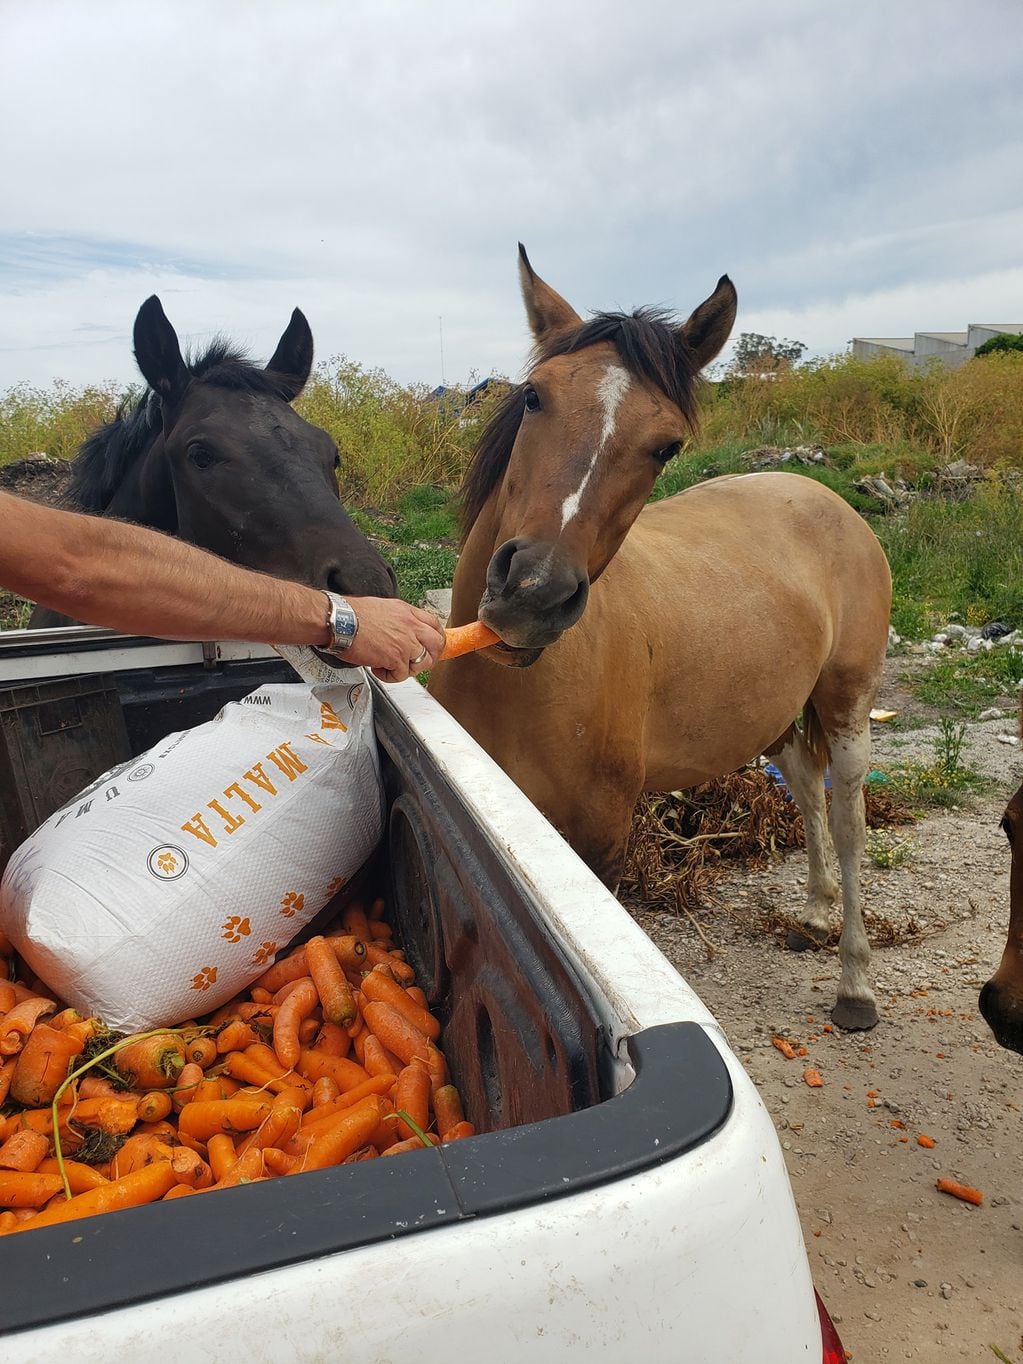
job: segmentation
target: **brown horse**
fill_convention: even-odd
[[[734,321],[737,295],[727,276],[682,325],[650,310],[582,318],[534,273],[520,245],[521,287],[536,346],[527,380],[511,393],[483,435],[464,485],[463,548],[454,581],[451,624],[482,618],[503,642],[435,669],[430,687],[612,889],[620,877],[635,801],[642,791],[685,788],[730,772],[763,753],[771,754],[804,813],[809,857],[808,894],[798,944],[828,937],[830,909],[839,896],[829,852],[822,770],[830,757],[833,786],[830,823],[842,874],[841,979],[833,1019],[844,1028],[870,1028],[878,1021],[860,902],[859,873],[865,838],[862,785],[869,761],[869,713],[885,657],[891,586],[885,555],[864,521],[839,497],[808,477],[771,473],[719,478],[657,503],[647,503],[657,475],[695,427],[698,375],[724,345]]]
[[[1001,826],[1009,841],[1011,853],[1010,886],[1010,914],[1007,941],[999,967],[980,992],[979,1007],[1000,1045],[1023,1054],[1023,785],[1008,802]],[[1021,716],[1021,733],[1023,733],[1023,716]]]

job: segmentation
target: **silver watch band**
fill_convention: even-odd
[[[324,594],[328,602],[328,611],[327,624],[331,634],[331,639],[325,647],[327,652],[341,654],[349,650],[357,635],[359,623],[357,614],[347,599],[327,590]]]

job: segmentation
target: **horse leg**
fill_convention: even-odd
[[[831,758],[832,790],[829,823],[840,866],[843,904],[843,924],[839,947],[841,970],[837,1002],[831,1016],[836,1025],[847,1030],[867,1030],[878,1023],[876,1000],[869,981],[870,948],[862,916],[860,876],[866,836],[863,782],[869,768],[870,752],[869,721],[865,713],[859,723],[832,728],[825,723]]]
[[[822,768],[800,732],[794,724],[767,753],[782,774],[803,817],[809,866],[805,907],[798,920],[803,931],[791,930],[786,943],[791,950],[800,951],[815,945],[822,946],[830,935],[830,912],[839,895],[839,888],[832,869]]]

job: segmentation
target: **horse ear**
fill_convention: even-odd
[[[718,354],[728,339],[735,321],[737,306],[737,293],[728,275],[722,275],[713,294],[696,308],[680,330],[700,369],[709,364]]]
[[[135,319],[133,334],[134,352],[139,369],[149,385],[166,403],[172,403],[181,397],[191,377],[182,357],[176,333],[166,316],[158,297],[153,295],[143,303]]]
[[[281,394],[289,403],[299,396],[308,379],[313,361],[313,338],[307,319],[299,309],[295,307],[287,328],[283,334],[273,355],[265,368],[281,378]]]
[[[519,271],[521,290],[530,327],[537,342],[542,342],[554,331],[570,326],[580,326],[582,320],[572,307],[534,272],[528,259],[524,246],[518,243]]]

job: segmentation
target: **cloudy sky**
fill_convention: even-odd
[[[143,298],[156,291],[181,335],[197,343],[219,329],[267,357],[296,303],[308,314],[321,360],[340,352],[404,379],[435,383],[444,378],[519,370],[527,344],[515,273],[515,243],[524,240],[536,268],[580,310],[662,303],[687,314],[727,270],[740,292],[738,329],[798,338],[819,354],[843,349],[850,337],[965,328],[969,321],[1023,321],[1023,12],[1018,0],[634,0],[504,0],[500,3],[279,0],[130,0],[0,0],[0,119],[4,192],[0,198],[0,384],[132,380],[131,323]]]

